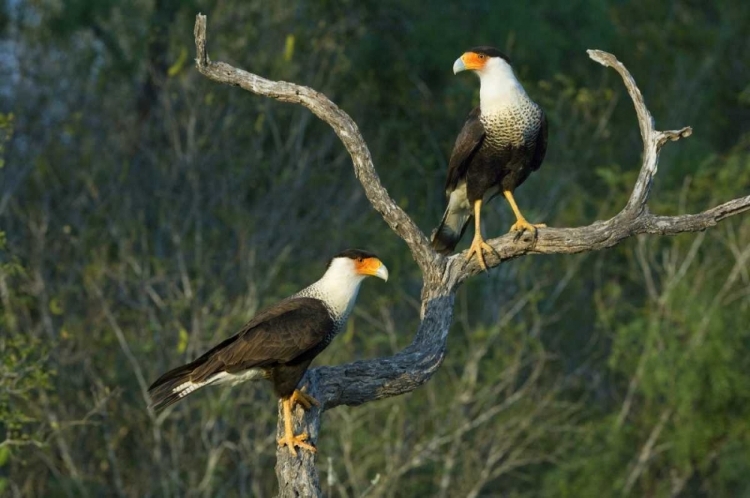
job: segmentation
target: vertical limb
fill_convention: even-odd
[[[479,199],[474,202],[473,209],[474,207],[475,230],[473,239],[466,258],[468,261],[475,254],[476,254],[481,268],[486,271],[487,267],[484,257],[484,251],[496,253],[496,251],[488,244],[484,240],[481,231],[481,212],[482,200]]]
[[[511,227],[510,231],[522,232],[527,230],[535,234],[537,228],[542,228],[547,226],[544,224],[530,224],[521,213],[515,201],[512,190],[504,190],[503,194],[510,205],[517,219],[517,220]]]

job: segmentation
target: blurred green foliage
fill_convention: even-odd
[[[0,492],[14,496],[271,496],[275,492],[274,463],[276,408],[266,385],[201,391],[161,418],[145,408],[145,388],[158,374],[205,351],[265,306],[317,279],[332,253],[356,245],[376,251],[391,269],[391,282],[365,286],[350,325],[317,362],[332,364],[391,354],[409,343],[418,323],[420,276],[406,249],[369,206],[352,172],[349,158],[331,131],[307,111],[214,84],[192,69],[194,15],[208,14],[209,55],[271,78],[293,81],[322,90],[359,122],[385,186],[427,233],[436,224],[444,206],[443,181],[452,142],[479,94],[475,77],[450,74],[452,62],[468,47],[491,43],[508,53],[528,92],[545,108],[550,122],[550,148],[544,165],[517,193],[527,217],[556,226],[579,226],[613,215],[624,205],[639,169],[641,144],[632,106],[617,75],[586,58],[588,47],[612,51],[632,71],[661,130],[692,125],[694,135],[664,148],[649,207],[656,214],[689,214],[750,192],[750,4],[741,0],[510,2],[327,1],[308,2],[32,0],[0,3],[0,228],[6,234],[0,253],[0,422]],[[325,413],[319,449],[323,489],[330,496],[744,496],[750,494],[748,353],[750,348],[750,227],[740,216],[704,233],[667,238],[639,237],[604,253],[522,258],[468,283],[460,293],[446,361],[430,383],[408,396]],[[507,205],[497,200],[488,206],[485,234],[505,233],[513,220]]]
[[[5,232],[0,229],[0,332],[0,415],[0,494],[4,494],[9,486],[9,480],[5,476],[11,455],[11,446],[22,447],[28,445],[41,445],[46,422],[37,407],[40,396],[46,396],[46,392],[52,388],[51,380],[54,373],[47,365],[47,347],[39,338],[20,330],[13,309],[24,304],[24,296],[17,292],[15,283],[26,275],[19,257],[11,254],[7,246],[7,237]],[[0,114],[0,168],[4,167],[5,149],[13,134],[13,114]]]

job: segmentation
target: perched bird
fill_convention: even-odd
[[[480,219],[482,205],[501,192],[507,200],[517,219],[510,231],[535,231],[544,224],[531,225],[522,215],[512,193],[531,173],[539,168],[545,156],[547,143],[547,120],[541,108],[531,100],[514,74],[508,58],[495,48],[483,46],[466,51],[453,65],[454,74],[467,70],[473,71],[480,77],[480,105],[470,113],[456,141],[450,158],[446,186],[448,205],[441,222],[432,235],[432,246],[440,253],[450,253],[461,238],[473,213],[475,225],[474,237],[466,259],[476,254],[481,267],[486,270],[483,250],[494,251],[482,238]]]
[[[295,446],[315,452],[315,447],[305,442],[307,434],[293,435],[292,410],[296,402],[306,409],[319,402],[297,387],[312,360],[326,348],[336,334],[342,330],[355,302],[361,283],[366,276],[375,276],[387,281],[388,269],[373,253],[350,248],[332,258],[324,275],[316,282],[290,297],[260,312],[235,335],[225,340],[192,362],[169,371],[156,380],[149,388],[151,404],[157,411],[169,406],[204,386],[216,384],[235,384],[249,380],[267,379],[271,381],[276,395],[282,399],[285,436],[277,441],[280,446],[286,445],[296,456]]]

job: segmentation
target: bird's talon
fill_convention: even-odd
[[[305,385],[300,389],[294,391],[291,397],[292,409],[296,403],[302,406],[304,410],[309,410],[313,406],[320,406],[319,401],[310,395],[305,393],[306,387]]]
[[[475,238],[472,243],[468,251],[466,259],[468,261],[476,254],[478,262],[480,266],[483,271],[489,271],[484,257],[484,251],[488,251],[494,254],[499,257],[495,249],[480,238]]]
[[[303,434],[289,436],[289,435],[277,440],[278,446],[287,446],[292,454],[292,455],[296,456],[297,455],[296,451],[294,447],[296,446],[302,449],[308,450],[313,453],[316,453],[317,449],[313,446],[305,442],[309,437],[307,433],[301,433]]]
[[[516,232],[515,240],[518,241],[524,232],[528,231],[536,238],[538,228],[546,228],[546,224],[531,224],[526,220],[522,218],[512,225],[509,232]]]

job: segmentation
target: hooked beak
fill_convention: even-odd
[[[462,56],[455,61],[453,65],[453,70],[454,74],[456,74],[467,69]]]
[[[387,282],[389,275],[389,273],[387,267],[383,264],[381,262],[381,265],[376,271],[373,276],[375,276],[382,279]]]
[[[389,274],[388,270],[384,264],[376,257],[371,257],[363,260],[358,260],[355,264],[357,273],[367,276],[374,276],[387,281]]]

